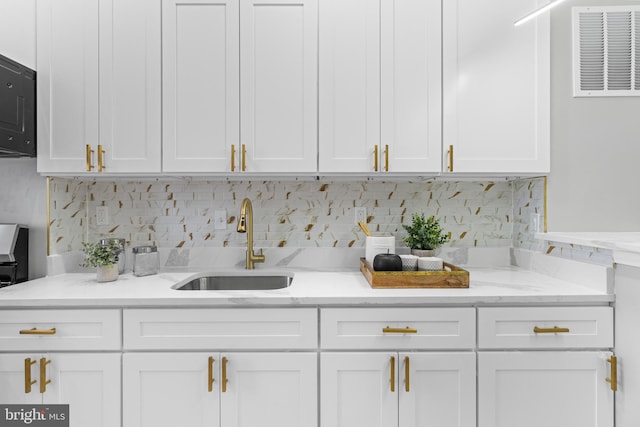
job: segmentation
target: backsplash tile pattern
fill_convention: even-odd
[[[513,211],[514,215],[513,226],[513,246],[517,248],[538,251],[542,250],[543,246],[543,242],[535,239],[535,233],[544,231],[544,223],[545,183],[543,177],[517,180],[512,182],[513,188]]]
[[[514,245],[528,248],[536,244],[527,222],[531,212],[541,211],[540,183],[536,180],[508,181],[437,181],[411,182],[349,181],[218,181],[169,179],[129,181],[85,181],[76,179],[50,178],[50,193],[51,253],[58,254],[82,249],[81,241],[94,241],[106,236],[123,237],[133,246],[153,244],[163,248],[216,247],[244,247],[247,237],[236,232],[235,224],[242,199],[247,196],[252,200],[255,214],[254,226],[256,247],[364,247],[364,235],[355,224],[354,207],[366,206],[368,226],[374,233],[395,233],[400,247],[405,233],[401,224],[408,224],[414,211],[439,217],[445,230],[452,233],[450,247],[505,247]],[[213,220],[214,210],[225,209],[228,217],[227,230],[215,230]],[[107,206],[109,211],[109,224],[98,226],[95,220],[96,206]]]

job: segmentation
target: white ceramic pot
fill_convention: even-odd
[[[117,280],[119,275],[118,268],[118,264],[111,264],[113,265],[101,266],[97,267],[97,282],[109,282]]]
[[[437,254],[435,249],[425,250],[415,249],[411,249],[411,254],[415,255],[419,257],[433,257]]]

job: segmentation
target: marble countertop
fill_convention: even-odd
[[[177,284],[188,281],[195,271],[171,271],[144,277],[136,277],[128,273],[121,275],[116,282],[96,283],[95,273],[72,273],[43,278],[0,289],[0,308],[31,307],[166,307],[193,306],[296,306],[343,305],[476,305],[515,304],[607,304],[614,300],[614,295],[574,282],[557,278],[530,270],[507,266],[508,267],[467,268],[470,273],[470,287],[466,289],[373,289],[358,270],[343,271],[256,270],[250,274],[286,272],[295,274],[292,285],[287,289],[259,291],[181,291],[173,289]]]
[[[546,233],[537,233],[535,237],[541,240],[578,245],[596,248],[612,250],[614,262],[636,266],[640,267],[640,232],[548,232]]]

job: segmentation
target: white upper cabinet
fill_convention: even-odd
[[[129,1],[124,0],[37,0],[38,135],[38,171],[42,173],[141,173],[160,172],[161,134],[161,84],[160,5],[154,0]]]
[[[163,125],[164,143],[163,170],[167,172],[262,173],[316,172],[317,163],[317,0],[286,0],[277,2],[257,0],[198,0],[194,1],[166,0],[164,4],[163,27],[164,112]]]
[[[441,169],[440,103],[441,99],[441,18],[439,1],[404,0],[400,1],[384,0],[325,0],[320,4],[319,147],[319,171],[328,173],[425,172],[438,173]]]
[[[317,172],[317,71],[318,5],[317,0],[242,0],[240,14],[240,37],[241,67],[240,71],[241,115],[241,170],[249,173],[274,172]]]
[[[163,171],[168,172],[227,172],[231,171],[231,147],[239,147],[239,0],[164,0],[163,8]]]
[[[99,73],[100,91],[100,142],[105,151],[104,173],[143,173],[160,172],[161,168],[161,7],[157,0],[100,0],[100,69]]]
[[[514,21],[539,7],[537,0],[496,1],[448,0],[443,2],[443,150],[445,157],[445,172],[450,169],[453,158],[453,172],[486,173],[548,173],[550,168],[550,39],[549,14],[544,14],[518,27],[513,26]],[[454,154],[448,155],[452,145]]]
[[[85,145],[90,145],[95,150],[99,142],[98,70],[99,52],[98,48],[99,36],[99,0],[37,0],[37,28],[37,141],[38,147],[37,168],[40,173],[71,172],[83,172],[94,163],[85,156]]]

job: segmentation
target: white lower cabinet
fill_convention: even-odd
[[[292,427],[312,427],[317,425],[317,353],[213,353],[200,352],[196,353],[130,353],[123,356],[123,427],[174,427],[180,425],[194,427],[242,427],[265,426]]]
[[[614,395],[605,379],[611,375],[607,360],[613,353],[584,351],[572,352],[532,352],[479,352],[478,357],[478,427],[564,427],[569,426],[592,427],[613,427]]]
[[[108,353],[101,354],[89,353],[53,353],[49,354],[24,353],[20,354],[0,354],[0,401],[4,404],[69,404],[69,426],[74,427],[120,427],[120,403],[121,383],[120,379],[121,355]]]
[[[478,427],[564,427],[569,426],[592,427],[614,427],[614,390],[616,380],[616,361],[610,350],[613,346],[613,309],[609,307],[524,307],[516,308],[500,307],[486,308],[480,307],[478,313]]]
[[[298,427],[316,427],[318,416],[317,310],[313,308],[273,309],[234,308],[230,309],[138,309],[124,310],[124,347],[126,352],[123,357],[123,427],[173,427],[178,426],[201,427],[255,427],[259,426]],[[217,351],[216,346],[229,351]]]
[[[475,427],[475,406],[476,402],[475,383],[475,352],[433,353],[360,352],[356,353],[322,353],[321,358],[321,427],[414,427],[430,425],[442,427]]]

